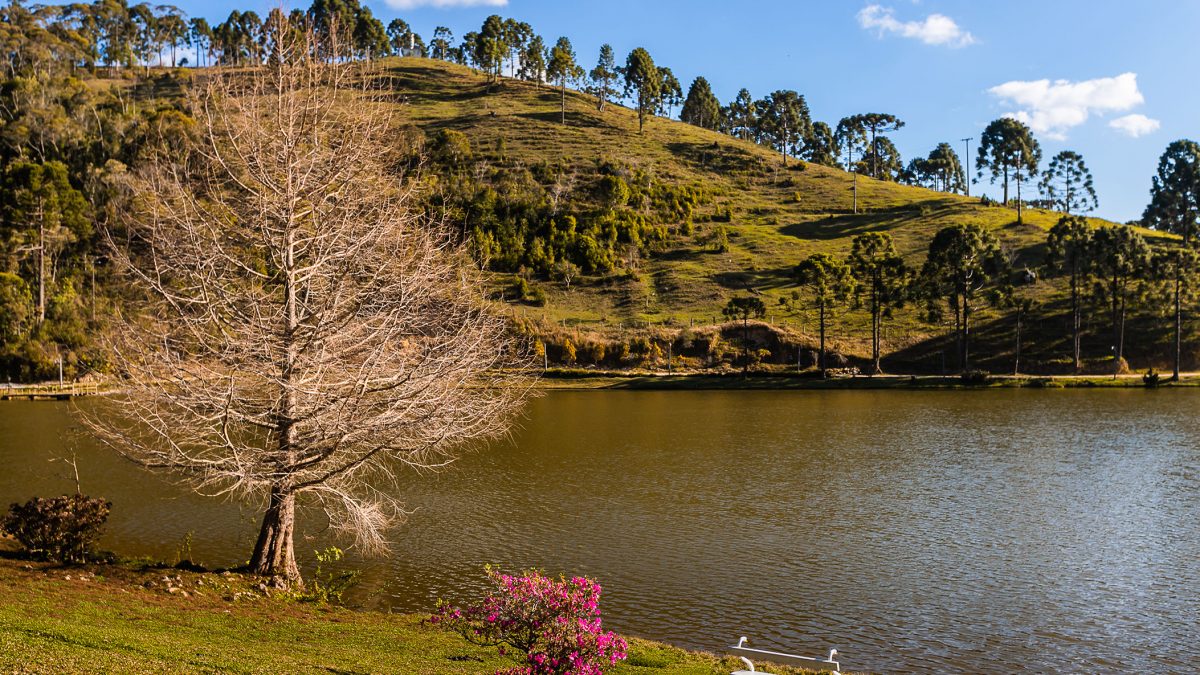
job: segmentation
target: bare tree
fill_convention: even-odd
[[[200,493],[254,501],[266,509],[249,567],[282,588],[302,583],[292,549],[297,507],[317,509],[367,553],[384,551],[386,528],[404,513],[392,489],[395,470],[436,468],[451,461],[464,443],[503,435],[526,395],[522,350],[511,338],[505,322],[485,304],[479,275],[440,224],[422,221],[399,177],[388,174],[384,139],[391,126],[386,107],[371,102],[367,66],[319,60],[312,36],[285,30],[266,66],[247,72],[217,73],[191,96],[197,140],[172,160],[166,153],[137,172],[123,234],[110,233],[114,260],[139,293],[116,322],[113,351],[126,382],[121,404],[86,419],[106,442],[137,463],[176,474]]]

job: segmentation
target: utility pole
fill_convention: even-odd
[[[965,155],[967,164],[964,171],[966,179],[966,196],[970,197],[970,186],[971,182],[970,171],[971,163],[970,159],[969,144],[973,137],[961,138],[965,145]]]

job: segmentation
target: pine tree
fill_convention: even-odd
[[[720,122],[721,114],[721,107],[708,82],[704,77],[696,77],[690,87],[679,118],[684,122],[707,129],[716,129]]]

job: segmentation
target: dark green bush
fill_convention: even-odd
[[[109,501],[77,494],[52,498],[34,498],[24,504],[12,504],[7,515],[0,522],[0,531],[8,533],[24,546],[32,556],[42,559],[51,559],[66,563],[84,562],[92,553],[92,546],[99,537],[112,505]]]
[[[971,386],[978,386],[987,384],[989,380],[989,374],[985,371],[976,369],[967,371],[961,374],[961,380],[963,384]]]

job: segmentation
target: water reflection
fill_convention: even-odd
[[[895,671],[940,669],[1009,672],[1018,667],[1086,671],[1149,667],[1184,672],[1199,664],[1197,511],[1200,423],[1191,413],[1197,394],[1184,391],[904,392],[562,392],[535,401],[517,442],[469,456],[448,473],[404,479],[405,500],[416,512],[396,536],[395,556],[384,561],[355,561],[368,571],[354,599],[366,605],[425,611],[440,597],[459,598],[477,589],[486,562],[592,574],[604,582],[607,620],[621,631],[714,650],[747,633],[766,643],[816,654],[836,645],[850,668]],[[78,448],[85,490],[115,501],[107,545],[121,552],[171,559],[189,531],[197,556],[210,565],[232,565],[247,557],[258,517],[254,511],[195,497],[82,441]],[[11,403],[0,408],[0,499],[6,501],[71,488],[62,466],[45,461],[62,450],[63,405]],[[318,534],[298,543],[306,558],[329,542]]]

